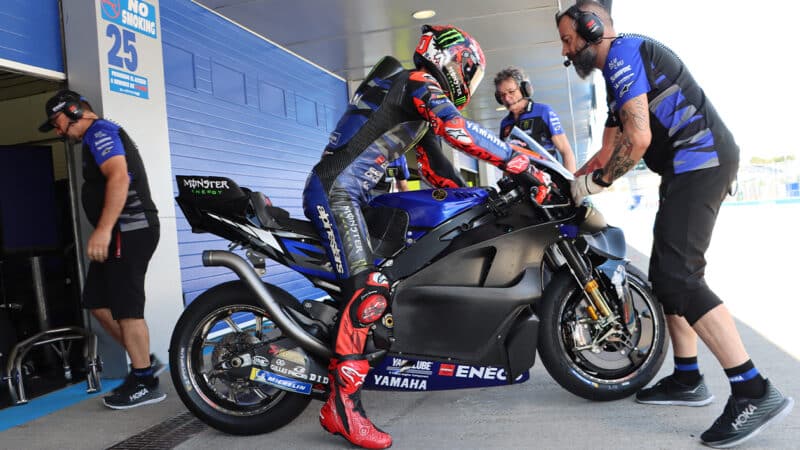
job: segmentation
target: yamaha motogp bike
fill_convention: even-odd
[[[495,188],[438,189],[385,194],[374,198],[364,211],[378,268],[392,281],[392,302],[382,318],[371,326],[366,351],[373,367],[365,383],[365,389],[418,391],[513,384],[527,380],[538,352],[547,371],[562,387],[583,398],[601,401],[625,398],[643,387],[656,375],[666,355],[667,341],[664,315],[643,274],[625,259],[626,246],[622,230],[607,224],[598,210],[587,203],[575,206],[569,194],[570,174],[525,134],[516,134],[532,151],[533,164],[551,176],[550,194],[541,204],[535,201],[537,188],[504,177]],[[231,242],[228,250],[205,250],[202,264],[232,269],[238,279],[214,286],[195,298],[186,308],[173,330],[169,358],[173,383],[184,405],[205,423],[229,434],[267,433],[291,422],[315,399],[326,400],[329,391],[328,364],[343,290],[316,229],[309,221],[292,218],[286,210],[273,206],[265,195],[239,186],[229,178],[206,176],[177,176],[177,202],[194,232],[210,232]],[[268,259],[300,274],[326,294],[320,299],[298,299],[274,283],[262,281]]]

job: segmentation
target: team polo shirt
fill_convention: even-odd
[[[609,116],[605,126],[621,126],[619,112],[626,103],[639,95],[646,94],[649,105],[652,139],[643,159],[650,169],[660,174],[678,174],[712,167],[738,160],[739,150],[731,134],[701,88],[693,78],[684,64],[672,51],[662,44],[648,37],[639,35],[621,35],[612,42],[607,59],[602,70],[608,96]]]

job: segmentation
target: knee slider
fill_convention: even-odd
[[[355,314],[354,323],[358,323],[363,325],[367,325],[379,320],[388,307],[388,300],[390,293],[388,280],[384,275],[379,272],[373,272],[368,275],[365,287],[357,301],[356,307],[352,310]]]
[[[365,325],[370,324],[378,320],[383,314],[388,306],[388,302],[385,296],[378,294],[370,294],[362,301],[361,301],[356,311],[358,322]]]

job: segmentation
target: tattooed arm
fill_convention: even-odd
[[[616,137],[610,158],[603,168],[603,175],[602,180],[609,184],[626,173],[637,164],[644,155],[651,142],[652,136],[649,120],[648,100],[646,94],[642,94],[631,99],[624,104],[620,112],[620,119],[623,132]]]
[[[618,144],[621,138],[622,133],[619,127],[614,126],[605,128],[603,134],[602,147],[588,160],[584,164],[579,170],[574,173],[575,176],[586,174],[591,174],[594,170],[602,168],[609,160],[613,150]]]

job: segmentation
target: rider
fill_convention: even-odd
[[[367,204],[370,191],[383,176],[388,164],[411,148],[415,149],[422,176],[434,187],[456,187],[465,186],[457,172],[443,155],[437,136],[444,138],[450,145],[470,155],[486,161],[513,175],[529,178],[529,173],[542,183],[545,176],[530,165],[528,157],[502,141],[482,126],[463,117],[459,111],[467,105],[484,73],[485,59],[478,42],[457,27],[425,25],[414,55],[415,70],[407,70],[394,58],[387,56],[377,63],[356,91],[346,111],[333,132],[320,160],[307,179],[303,201],[305,214],[318,229],[337,277],[342,281],[342,299],[346,299],[339,317],[334,346],[334,357],[330,360],[331,395],[320,411],[320,422],[327,431],[341,435],[353,444],[367,448],[386,448],[392,444],[391,436],[375,427],[367,417],[360,401],[360,390],[370,367],[364,351],[370,325],[381,317],[389,303],[390,281],[375,268],[368,234],[360,206]]]

